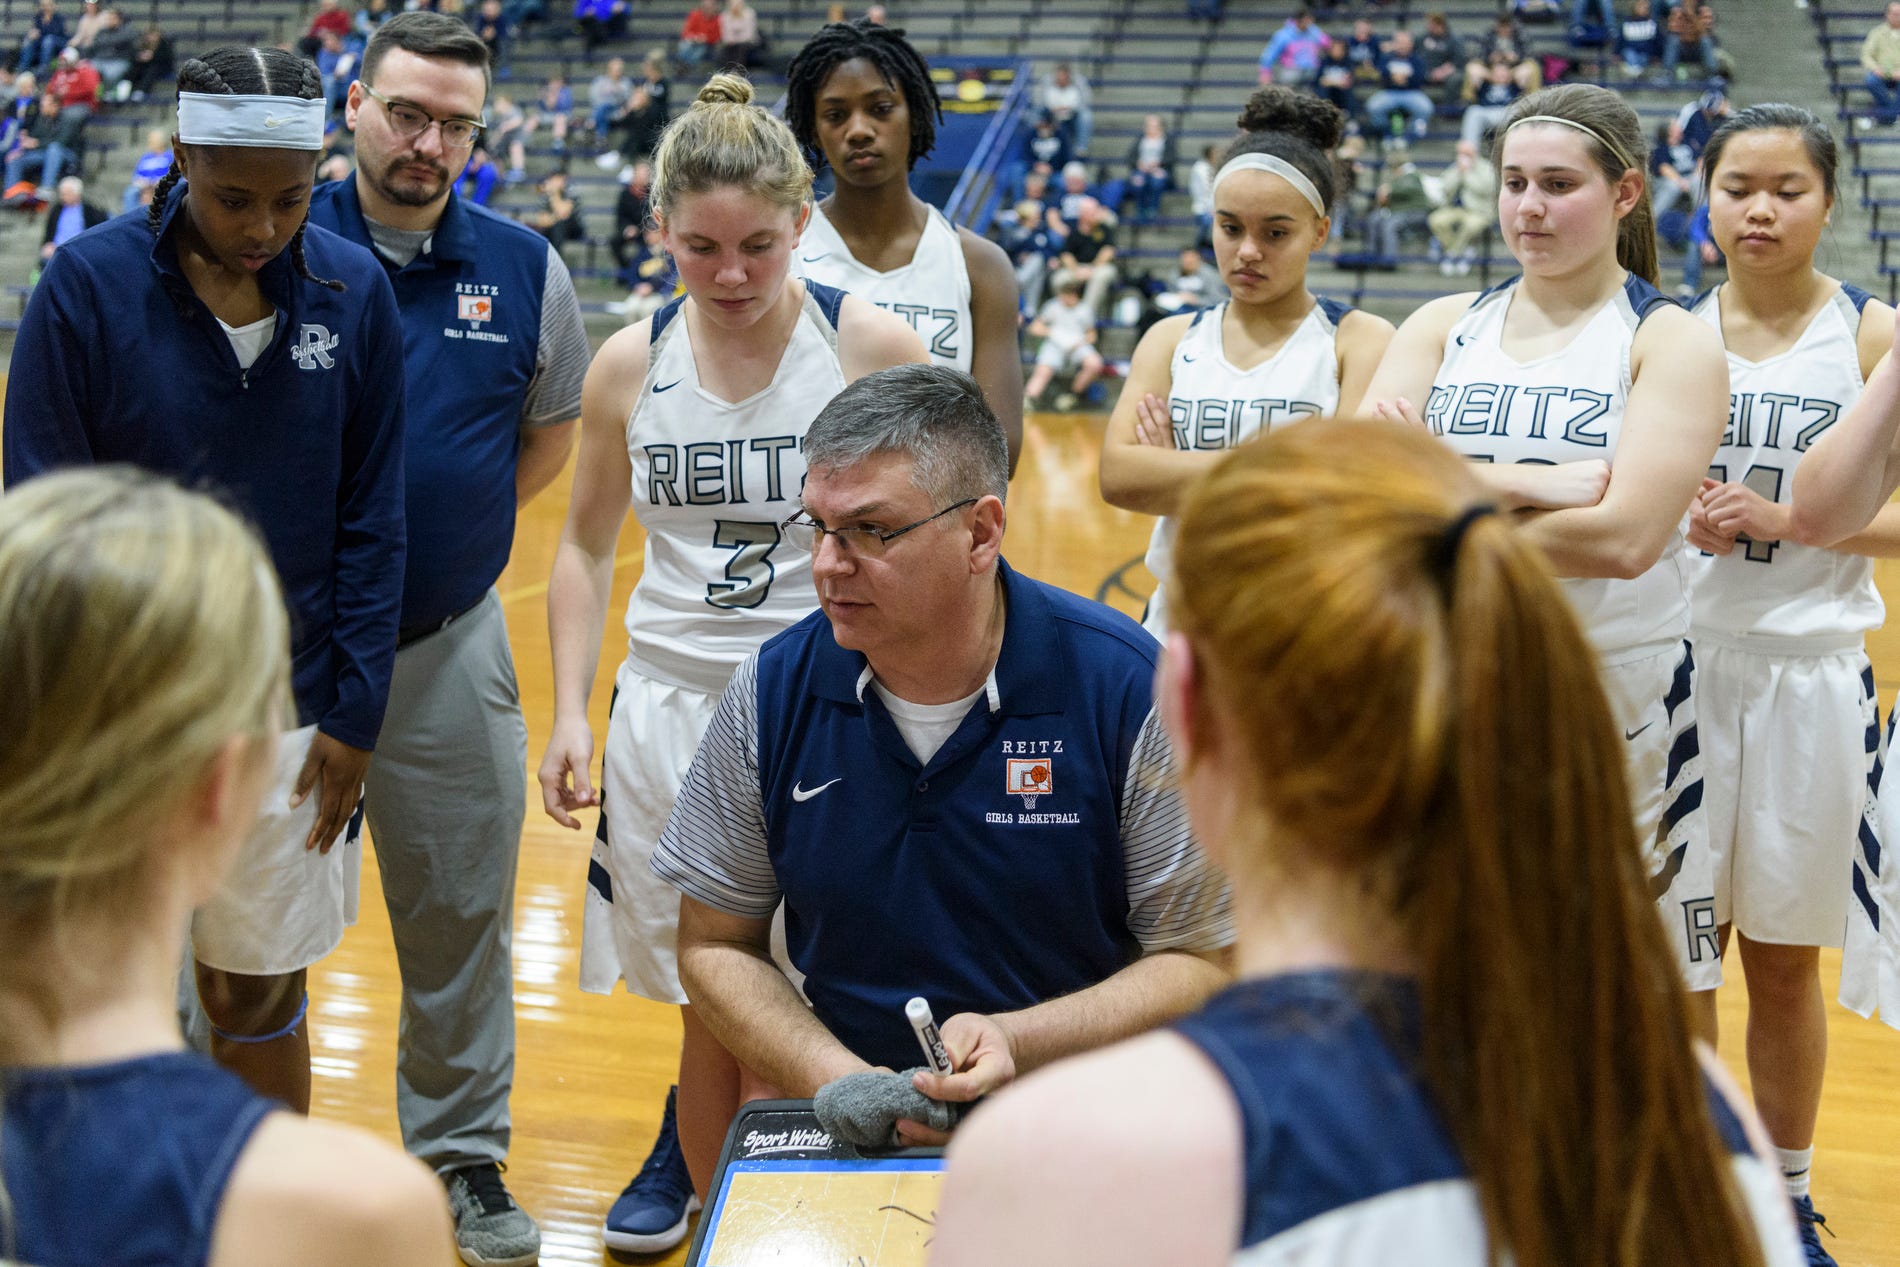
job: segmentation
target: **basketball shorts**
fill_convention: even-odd
[[[321,803],[321,784],[293,811],[287,803],[316,732],[314,724],[285,734],[280,741],[273,775],[254,827],[217,894],[194,913],[191,930],[192,957],[207,967],[241,975],[282,975],[311,966],[335,949],[357,917],[362,813],[360,803],[335,845],[327,853],[304,847]]]
[[[1689,990],[1713,989],[1721,982],[1721,960],[1717,938],[1712,875],[1694,692],[1695,662],[1687,642],[1666,652],[1603,667],[1603,684],[1626,743],[1626,765],[1638,844],[1643,851],[1653,894]]]
[[[1869,794],[1869,778],[1879,745],[1878,707],[1871,667],[1856,637],[1824,648],[1778,648],[1770,654],[1712,634],[1695,635],[1698,670],[1696,692],[1718,923],[1730,924],[1753,941],[1800,946],[1841,946],[1846,920],[1853,850]]]
[[[1044,339],[1036,352],[1035,365],[1046,367],[1058,373],[1080,370],[1090,355],[1096,352],[1094,346],[1084,341],[1067,348],[1060,347],[1054,340]]]
[[[663,1003],[685,1004],[676,964],[679,891],[653,873],[649,861],[720,696],[656,681],[623,662],[617,673],[601,772],[602,807],[591,857],[584,906],[580,984],[589,993],[612,993],[617,980],[624,979],[629,992]]]
[[[1878,1016],[1890,1026],[1900,1030],[1900,861],[1896,861],[1890,846],[1900,839],[1900,781],[1886,772],[1892,761],[1894,729],[1890,718],[1881,760],[1877,760],[1871,782],[1877,791],[1864,815],[1852,850],[1839,1001],[1844,1006],[1866,1017]]]

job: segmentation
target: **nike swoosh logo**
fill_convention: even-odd
[[[1455,338],[1455,345],[1461,347],[1467,344],[1471,336],[1467,335],[1460,335]]]
[[[802,262],[817,262],[828,257],[831,252],[827,252],[814,256],[801,256]]]
[[[795,802],[804,802],[809,800],[841,780],[841,776],[809,790],[804,790],[799,783],[795,783],[792,795]]]
[[[1626,741],[1632,741],[1654,725],[1653,721],[1633,731],[1625,731],[1625,737]]]
[[[1200,359],[1196,356],[1183,354],[1182,359],[1184,363],[1190,363]]]
[[[655,394],[667,391],[678,385],[684,379],[678,379],[670,383],[663,386],[657,386],[653,389]]]
[[[265,128],[274,129],[292,121],[290,116],[269,116],[267,115],[263,121]]]

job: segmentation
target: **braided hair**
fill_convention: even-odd
[[[322,78],[315,64],[283,49],[223,46],[184,62],[177,72],[177,92],[221,95],[266,94],[312,100],[323,98]],[[166,202],[182,175],[176,159],[154,191],[147,219],[155,236],[159,231]],[[304,251],[305,221],[292,237],[289,250],[299,277],[334,291],[344,290],[343,282],[319,278],[309,270]]]
[[[900,90],[907,102],[911,134],[907,165],[913,166],[933,149],[942,107],[926,61],[904,37],[904,30],[857,20],[826,25],[802,47],[787,69],[785,117],[799,143],[808,151],[816,170],[825,160],[817,135],[815,110],[818,94],[827,76],[841,63],[861,58],[875,67],[886,83]]]

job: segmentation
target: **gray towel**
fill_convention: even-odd
[[[861,1149],[900,1147],[894,1126],[899,1119],[915,1121],[941,1131],[950,1130],[961,1116],[964,1105],[935,1100],[918,1091],[911,1083],[912,1074],[922,1069],[896,1073],[869,1071],[845,1075],[821,1087],[814,1100],[814,1114],[828,1133]]]

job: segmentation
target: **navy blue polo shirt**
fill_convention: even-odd
[[[875,689],[862,654],[838,647],[822,611],[775,637],[734,675],[689,771],[651,865],[657,873],[699,901],[736,915],[764,919],[784,900],[789,950],[816,1015],[845,1046],[871,1064],[903,1069],[920,1063],[903,1004],[922,994],[939,1017],[1019,1010],[1103,981],[1148,950],[1212,950],[1230,941],[1225,884],[1193,845],[1174,785],[1167,741],[1150,700],[1158,646],[1135,622],[1101,605],[1019,575],[998,561],[1007,608],[1004,638],[990,686],[928,763],[917,761]]]
[[[186,195],[182,182],[167,205],[156,242],[142,209],[77,236],[53,256],[31,298],[18,336],[6,393],[3,481],[9,486],[50,469],[118,462],[168,474],[187,486],[220,490],[260,528],[280,577],[292,623],[293,680],[300,720],[349,745],[373,749],[382,719],[393,665],[404,562],[403,469],[403,367],[394,299],[383,271],[367,252],[313,224],[305,232],[304,253],[314,275],[344,283],[340,293],[299,278],[287,250],[261,269],[257,282],[279,315],[271,343],[250,369],[241,368],[227,336],[180,270],[172,232]]]
[[[401,322],[408,394],[406,452],[409,556],[402,605],[404,627],[434,625],[476,604],[505,568],[512,547],[516,512],[516,471],[524,400],[536,373],[549,254],[548,240],[528,228],[451,194],[426,250],[401,269],[375,253],[354,176],[319,187],[313,195],[310,220],[371,251],[393,285]]]

